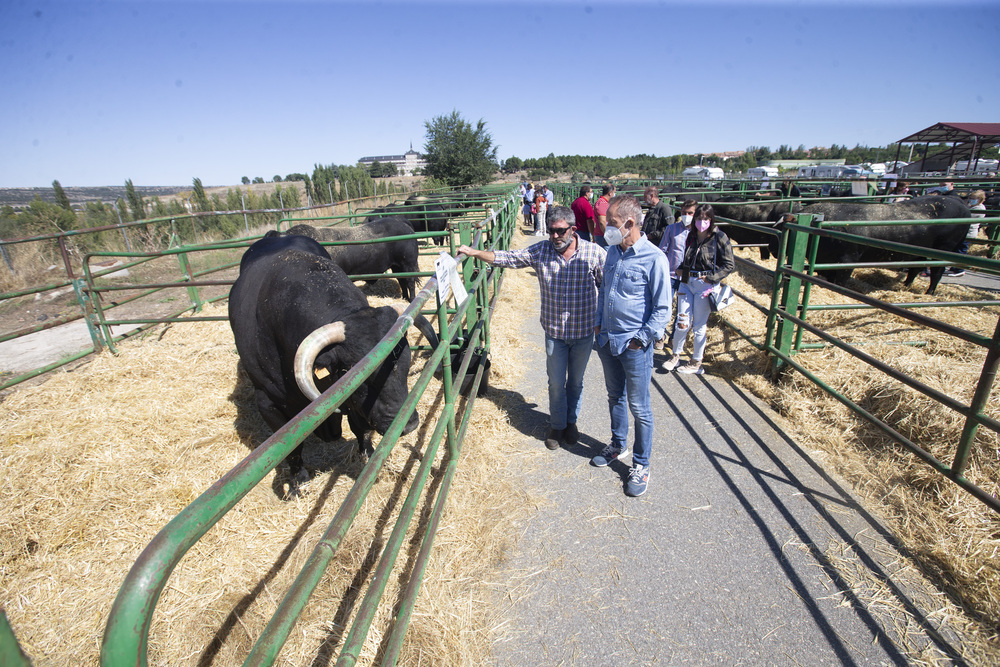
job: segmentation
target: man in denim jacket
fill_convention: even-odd
[[[641,231],[641,206],[631,194],[612,197],[608,210],[605,238],[608,243],[608,253],[595,316],[595,330],[598,353],[603,366],[610,410],[612,442],[591,460],[592,465],[602,467],[627,456],[628,409],[636,422],[631,468],[626,488],[627,495],[640,496],[647,490],[653,427],[650,386],[653,364],[653,343],[662,337],[671,315],[672,294],[668,263],[665,256]]]

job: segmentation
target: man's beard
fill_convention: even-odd
[[[553,246],[556,251],[561,252],[565,250],[569,247],[572,242],[572,236],[570,238],[564,241],[551,241]]]

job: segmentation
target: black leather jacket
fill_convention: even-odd
[[[708,236],[703,243],[697,244],[697,230],[692,229],[688,237],[682,267],[682,280],[686,282],[691,272],[711,272],[706,276],[701,276],[702,280],[714,284],[719,283],[735,270],[735,264],[731,242],[725,233],[717,229],[714,236]]]

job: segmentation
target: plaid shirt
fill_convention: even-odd
[[[561,340],[573,340],[593,334],[598,292],[602,279],[606,252],[601,246],[576,237],[577,251],[566,261],[548,240],[536,243],[525,249],[495,252],[494,266],[516,268],[533,267],[537,272],[540,288],[541,304],[540,321],[543,329],[549,337]]]

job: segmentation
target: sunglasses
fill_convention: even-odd
[[[559,227],[561,228],[548,227],[547,230],[549,235],[564,236],[572,227]]]

